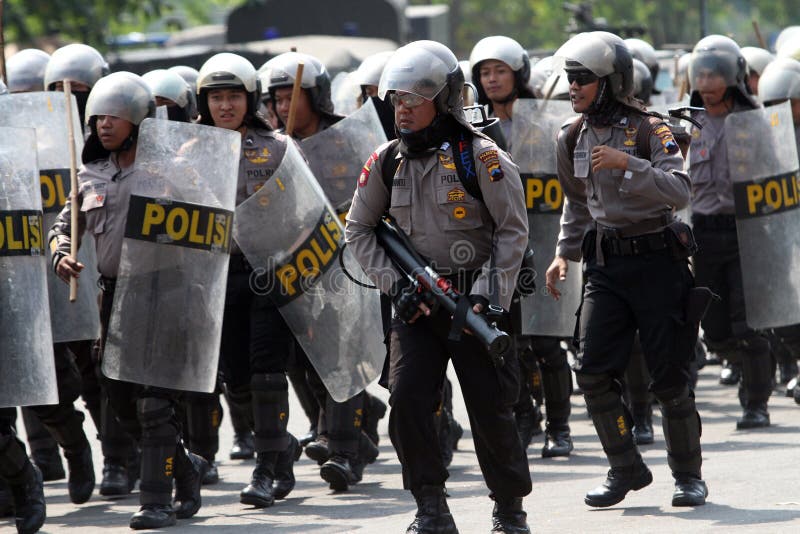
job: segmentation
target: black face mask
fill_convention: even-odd
[[[89,95],[89,92],[79,91],[73,91],[72,93],[76,98],[82,129],[85,122],[85,112],[88,99]]]
[[[609,88],[607,78],[602,78],[599,83],[597,95],[587,111],[584,113],[587,123],[596,127],[606,127],[618,121],[623,105],[614,97]]]
[[[170,121],[183,122],[190,122],[190,119],[188,113],[185,109],[180,107],[176,105],[172,105],[167,107],[167,116]]]
[[[443,144],[445,140],[453,138],[458,133],[459,125],[457,121],[449,114],[443,115],[439,114],[434,119],[430,125],[418,131],[409,133],[402,133],[396,127],[396,132],[401,141],[400,147],[400,151],[403,156],[411,159],[424,157],[436,151]]]

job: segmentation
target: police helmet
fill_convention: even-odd
[[[633,89],[633,59],[630,52],[621,37],[608,32],[600,31],[592,31],[578,34],[562,45],[555,53],[556,63],[563,63],[565,71],[588,70],[596,76],[607,80],[607,87],[614,99],[627,104]]]
[[[478,90],[480,104],[488,104],[489,102],[480,82],[480,64],[487,60],[496,60],[505,63],[514,73],[514,87],[517,94],[512,93],[512,97],[518,96],[523,93],[527,93],[526,97],[532,96],[528,84],[531,74],[530,60],[526,50],[514,39],[504,36],[490,36],[480,40],[473,48],[469,58],[472,78]]]
[[[94,87],[98,80],[109,73],[109,66],[100,53],[92,47],[84,44],[71,44],[60,48],[54,52],[50,58],[45,71],[44,84],[46,90],[53,90],[57,82],[66,80],[83,83],[90,88]]]
[[[653,83],[657,79],[660,67],[654,47],[646,41],[636,38],[629,38],[624,40],[634,59],[637,59],[646,65],[650,72]]]
[[[9,91],[13,93],[24,92],[40,91],[44,90],[44,78],[47,65],[50,60],[50,55],[43,51],[38,49],[25,49],[18,52],[6,61],[6,74]]]
[[[230,53],[218,53],[207,60],[202,66],[199,72],[196,89],[198,109],[203,124],[211,125],[212,121],[208,107],[208,91],[215,89],[244,89],[248,95],[248,104],[247,115],[255,115],[259,107],[261,84],[254,67],[248,60],[241,56]]]
[[[174,72],[183,78],[190,87],[192,91],[192,93],[196,93],[197,85],[197,80],[199,76],[199,71],[191,67],[183,65],[174,66],[166,69],[171,72]]]
[[[362,86],[379,86],[380,78],[384,68],[395,51],[385,51],[370,55],[364,59],[358,68],[355,72],[355,78],[357,83]]]
[[[105,155],[109,152],[103,148],[97,133],[97,117],[107,115],[123,119],[135,125],[131,135],[121,149],[128,149],[138,134],[138,127],[144,119],[154,117],[156,107],[154,98],[150,89],[146,82],[139,76],[130,72],[121,71],[111,74],[99,80],[92,89],[87,100],[86,111],[86,122],[89,127],[90,134],[84,146],[82,154],[82,162],[87,163]]]
[[[553,100],[569,100],[569,81],[567,80],[566,73],[562,70],[551,71],[545,82],[541,85],[542,98],[547,98]]]
[[[694,47],[688,69],[690,84],[694,88],[696,88],[695,78],[704,70],[710,71],[722,77],[726,85],[736,98],[747,105],[755,108],[755,102],[751,99],[746,85],[747,69],[747,63],[737,43],[729,37],[718,35],[710,35],[700,40]],[[693,88],[690,103],[694,106],[702,106],[702,100],[698,91]]]
[[[783,101],[787,99],[800,99],[800,62],[792,58],[785,57],[778,58],[769,64],[761,75],[758,86],[760,99],[765,103],[770,103]]]
[[[645,63],[635,58],[633,60],[634,73],[633,82],[633,96],[644,103],[648,104],[653,91],[653,79],[650,70]]]
[[[188,121],[191,117],[191,89],[188,83],[179,75],[175,72],[162,69],[156,69],[145,74],[141,77],[149,86],[154,97],[159,97],[167,99],[175,103],[177,107],[185,116],[178,119]]]
[[[783,55],[783,47],[789,43],[797,41],[800,36],[800,26],[788,26],[781,31],[777,37],[774,44],[774,49],[777,55]]]
[[[767,65],[775,59],[774,55],[765,49],[757,47],[742,47],[741,52],[745,59],[750,72],[754,72],[760,76],[763,72]]]
[[[334,111],[331,95],[331,80],[328,72],[323,63],[317,58],[307,54],[296,52],[288,52],[279,55],[266,62],[260,69],[269,80],[268,90],[271,98],[275,99],[275,90],[279,88],[290,87],[294,85],[298,64],[302,62],[304,66],[300,87],[307,90],[312,109],[317,113],[327,115],[333,115]]]
[[[536,98],[543,98],[547,96],[547,92],[545,88],[548,80],[553,73],[554,68],[553,66],[554,60],[553,56],[547,56],[540,59],[533,64],[531,68],[531,73],[529,81],[529,84]]]

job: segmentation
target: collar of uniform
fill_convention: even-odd
[[[438,149],[437,152],[444,154],[448,154],[449,150],[450,151],[452,147],[450,141],[445,140]]]

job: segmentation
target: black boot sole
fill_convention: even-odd
[[[612,497],[600,498],[591,498],[587,495],[584,500],[585,504],[590,506],[600,508],[609,507],[623,501],[629,491],[637,491],[651,484],[653,480],[652,472],[648,470],[642,473],[633,481],[629,489]]]
[[[326,464],[320,468],[320,475],[322,479],[328,482],[330,489],[337,491],[347,491],[352,483],[353,483],[344,471],[335,466]]]
[[[241,493],[240,496],[240,503],[258,508],[265,508],[273,506],[274,502],[274,497],[266,498],[259,497],[254,495]]]
[[[144,530],[157,529],[170,526],[174,526],[176,523],[176,517],[173,515],[162,521],[157,521],[148,517],[135,517],[131,519],[129,526],[132,530]]]

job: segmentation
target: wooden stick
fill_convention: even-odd
[[[288,119],[287,117],[286,135],[291,137],[293,132],[297,106],[298,101],[301,88],[303,71],[304,71],[304,63],[299,61],[297,68],[292,91]]]
[[[78,190],[77,169],[77,159],[75,145],[75,135],[73,123],[72,98],[71,82],[68,80],[64,80],[63,84],[66,103],[67,116],[68,138],[70,157],[70,176],[71,192],[70,196],[71,210],[71,232],[70,255],[73,259],[77,259],[78,247],[78,215],[79,209],[77,197]],[[77,299],[78,282],[76,277],[71,277],[70,282],[70,290],[69,301],[74,303]]]
[[[752,23],[755,34],[761,48],[767,49],[767,45],[760,31],[759,24],[757,20],[752,20]]]
[[[4,27],[4,1],[0,0],[0,68],[2,71],[2,78],[3,82],[7,85],[7,76],[6,69],[5,50]]]

